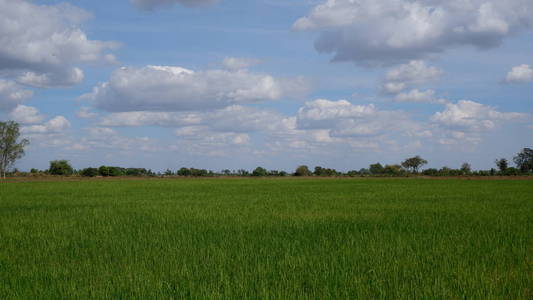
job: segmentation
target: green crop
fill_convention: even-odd
[[[96,180],[41,182],[0,182],[0,299],[62,299],[85,298],[159,299],[366,299],[392,298],[455,299],[532,299],[532,283],[533,181],[519,180],[331,179],[180,179],[176,180]]]

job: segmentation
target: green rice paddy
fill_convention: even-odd
[[[533,180],[391,179],[170,179],[166,180],[97,180],[34,182],[0,182],[0,299],[77,299],[81,298],[112,299],[374,299],[410,298],[439,299],[533,299]]]

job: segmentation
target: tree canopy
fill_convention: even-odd
[[[413,172],[414,173],[418,173],[419,168],[424,165],[428,163],[427,161],[419,156],[414,156],[416,157],[409,158],[402,162],[402,166],[407,169]]]

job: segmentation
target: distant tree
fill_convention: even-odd
[[[516,155],[513,159],[517,167],[518,168],[523,172],[527,173],[528,172],[532,172],[533,170],[533,149],[528,148],[524,148],[521,152]]]
[[[401,175],[401,174],[406,171],[403,171],[401,166],[399,165],[386,165],[383,169],[383,173],[389,175]]]
[[[247,170],[243,169],[239,169],[238,171],[237,169],[237,175],[240,176],[249,176],[250,174]]]
[[[428,163],[428,162],[419,156],[414,156],[416,157],[409,158],[404,161],[401,165],[405,168],[409,170],[413,173],[418,173],[419,168],[424,165]]]
[[[434,168],[431,168],[427,169],[423,171],[422,172],[423,175],[430,176],[438,176],[439,174],[439,170]]]
[[[32,168],[30,171],[31,174],[37,174],[41,172],[38,170],[38,169]]]
[[[166,175],[164,176],[170,176],[174,175],[174,172],[172,170],[168,169],[167,169],[164,174]]]
[[[229,169],[225,169],[221,171],[221,175],[222,174],[225,176],[229,176],[231,175],[231,171]]]
[[[374,175],[379,174],[383,174],[383,169],[385,168],[379,163],[375,163],[377,164],[371,164],[369,167],[369,172]]]
[[[472,172],[471,166],[470,164],[465,162],[461,165],[461,169],[460,170],[462,171],[463,175],[470,175]]]
[[[104,176],[105,177],[110,176],[110,171],[108,166],[101,166],[98,168],[98,172],[100,176]]]
[[[359,171],[359,174],[362,175],[367,175],[371,173],[369,169],[363,168],[362,167]]]
[[[496,166],[498,167],[499,171],[503,173],[504,172],[508,169],[508,160],[504,158],[499,158],[501,159],[496,159],[495,162]]]
[[[177,175],[180,176],[191,176],[191,173],[189,169],[184,167],[180,168],[177,172]]]
[[[20,131],[19,124],[12,121],[6,122],[0,122],[0,178],[6,178],[6,171],[13,166],[15,162],[19,159],[25,154],[24,149],[30,142],[26,139],[18,140],[20,136]]]
[[[261,167],[257,167],[257,168],[253,170],[252,175],[252,176],[261,177],[267,176],[269,175],[267,170],[266,169]]]
[[[115,177],[122,176],[126,174],[125,170],[119,167],[115,167],[109,166],[108,169],[108,176]]]
[[[300,165],[295,171],[294,175],[297,176],[311,176],[312,174],[312,173],[306,165]]]
[[[85,168],[80,171],[80,175],[86,177],[94,177],[98,176],[98,169],[96,168]]]
[[[68,161],[66,160],[55,160],[50,162],[50,166],[48,172],[52,175],[60,175],[64,176],[68,175],[72,175],[74,171],[72,167]]]

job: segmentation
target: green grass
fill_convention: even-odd
[[[49,299],[84,298],[161,299],[182,298],[205,299],[374,299],[378,298],[475,299],[532,299],[533,231],[533,181],[487,180],[361,179],[191,179],[187,180],[108,180],[0,183],[0,299]]]

